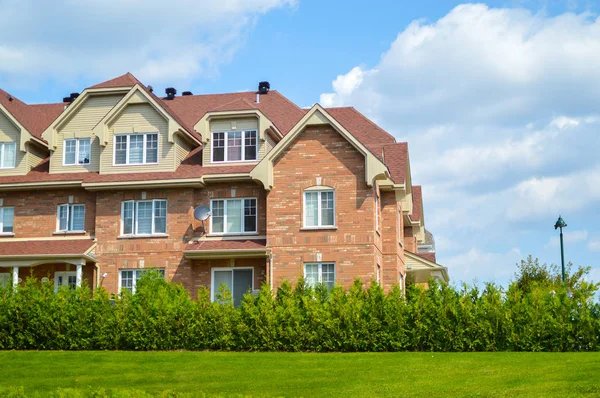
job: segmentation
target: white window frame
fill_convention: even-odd
[[[63,143],[63,166],[87,166],[91,164],[92,154],[92,138],[74,138],[72,139],[65,139]],[[89,158],[87,163],[79,163],[79,159],[80,143],[82,141],[88,141],[90,146]],[[66,150],[68,141],[76,141],[75,162],[67,164],[66,161]]]
[[[303,206],[302,211],[303,225],[303,229],[328,229],[337,228],[336,205],[337,207],[336,200],[335,190],[331,188],[319,189],[304,189],[303,196]],[[333,192],[333,223],[330,225],[322,225],[322,206],[321,197],[323,192]],[[307,225],[307,219],[306,214],[307,206],[306,201],[307,197],[307,193],[314,193],[318,193],[317,206],[318,204],[318,216],[317,221],[318,221],[316,226],[311,226]]]
[[[258,161],[259,137],[258,130],[252,129],[246,130],[225,130],[215,131],[211,132],[211,163],[228,163],[251,162]],[[238,133],[240,132],[242,133],[241,160],[228,160],[228,145],[227,145],[229,133]],[[224,133],[224,160],[220,161],[214,160],[214,134],[218,133]],[[256,159],[245,159],[246,139],[246,132],[254,132],[256,136],[256,145],[255,143]]]
[[[130,166],[151,165],[159,163],[160,153],[160,132],[146,132],[144,133],[118,134],[113,135],[113,166]],[[130,163],[130,152],[131,146],[130,142],[131,136],[139,136],[143,136],[143,146],[142,163]],[[157,135],[157,158],[156,162],[147,162],[147,135]],[[127,137],[126,144],[127,142],[126,153],[126,163],[121,164],[116,162],[117,137],[123,137]]]
[[[167,236],[168,220],[168,203],[166,199],[152,199],[148,200],[130,200],[121,202],[120,231],[120,236],[126,237]],[[142,233],[138,233],[138,216],[137,205],[142,202],[152,203],[152,231],[150,234]],[[165,232],[155,232],[155,211],[157,202],[165,202]],[[132,233],[124,233],[124,209],[126,203],[133,203],[133,218]]]
[[[258,233],[258,199],[255,197],[243,197],[239,198],[219,198],[211,199],[210,206],[211,210],[211,214],[213,214],[213,207],[215,201],[224,201],[223,213],[224,212],[223,220],[224,232],[215,232],[213,226],[212,218],[211,216],[210,231],[210,235],[253,235]],[[241,212],[241,222],[242,232],[225,232],[226,227],[227,223],[227,217],[228,201],[232,201],[234,200],[238,201],[240,200],[242,201]],[[245,200],[255,200],[256,204],[256,212],[254,230],[252,231],[244,231],[245,223],[244,215],[245,209],[244,204]]]
[[[56,225],[56,232],[66,232],[70,233],[71,232],[78,233],[85,232],[85,204],[62,204],[57,206]],[[72,208],[77,206],[78,207],[83,207],[83,222],[84,228],[81,230],[74,230],[73,227],[74,218],[70,216],[72,215]],[[67,229],[63,230],[60,229],[60,210],[62,206],[66,206],[67,210]]]
[[[54,273],[54,289],[55,293],[58,292],[59,287],[58,284],[58,280],[59,276],[63,276],[63,280],[67,280],[67,284],[62,286],[68,286],[68,278],[71,277],[77,277],[77,272],[75,271],[59,271]]]
[[[14,142],[3,142],[1,143],[0,144],[0,169],[11,169],[16,167],[16,162],[17,154],[16,143]],[[8,166],[4,166],[5,150],[6,146],[12,146],[13,148],[14,156],[14,160],[13,164]]]
[[[0,236],[3,235],[14,235],[14,207],[6,206],[8,207],[0,207]],[[13,213],[13,231],[9,232],[4,232],[4,210],[7,209],[12,209]]]
[[[254,267],[215,267],[211,269],[211,302],[215,302],[215,294],[218,292],[219,286],[215,286],[215,279],[214,277],[215,271],[225,271],[246,270],[251,270],[252,274],[252,285],[251,290],[255,290],[254,283]],[[233,288],[231,292],[232,297],[234,296]]]
[[[323,280],[322,275],[323,277],[322,266],[325,265],[333,265],[333,283],[335,287],[335,285],[337,277],[337,270],[336,263],[334,262],[306,262],[303,266],[304,278],[306,282],[306,273],[307,275],[306,269],[307,265],[318,265],[318,277],[317,284],[322,284]],[[315,287],[314,285],[313,288]]]
[[[137,281],[139,278],[137,277],[138,273],[142,274],[151,271],[155,271],[162,272],[164,278],[166,279],[166,268],[139,268],[135,269],[118,269],[118,294],[122,294],[122,272],[127,271],[133,271],[132,294],[136,294]],[[141,279],[141,274],[140,277]]]

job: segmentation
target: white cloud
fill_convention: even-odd
[[[563,239],[564,243],[574,243],[586,241],[588,238],[588,230],[571,230],[565,229],[563,232]],[[552,236],[549,240],[545,247],[546,248],[559,247],[559,236]]]
[[[506,282],[513,276],[516,270],[516,265],[524,258],[519,248],[513,248],[503,253],[493,252],[486,252],[474,247],[472,247],[464,253],[449,258],[443,264],[448,267],[451,279],[454,281],[464,281],[469,282],[473,280],[477,280],[481,282],[494,280],[500,282]]]
[[[589,240],[587,247],[588,245],[588,250],[592,252],[600,252],[600,239]],[[597,279],[600,281],[600,278]]]
[[[65,0],[46,2],[24,0],[3,2],[0,17],[0,72],[4,80],[33,84],[48,78],[64,80],[83,75],[88,78],[102,78],[113,77],[128,71],[138,74],[140,78],[161,81],[189,80],[197,77],[215,74],[219,65],[228,61],[243,42],[245,34],[259,16],[276,8],[295,5],[295,0],[213,0],[207,1],[173,0],[168,2],[157,0],[132,0],[128,1],[110,0],[81,2]]]

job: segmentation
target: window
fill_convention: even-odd
[[[167,200],[153,200],[128,201],[122,202],[121,223],[121,235],[149,235],[166,234],[166,224]]]
[[[119,285],[119,293],[124,291],[128,291],[135,295],[137,282],[143,275],[143,274],[149,271],[156,271],[164,277],[165,275],[165,269],[135,269],[131,270],[120,270],[119,277],[120,280]]]
[[[3,143],[0,143],[0,168],[15,168],[16,150],[16,144],[13,142],[7,142]]]
[[[85,230],[84,226],[85,216],[85,205],[81,204],[65,204],[58,206],[57,221],[57,231],[65,232],[70,231],[68,232],[75,231],[79,232]]]
[[[250,130],[246,131],[234,131],[212,132],[212,162],[218,162],[250,161],[257,159],[257,130]]]
[[[326,190],[322,191],[305,191],[304,196],[304,212],[305,210],[304,223],[304,227],[327,227],[335,225],[335,214],[334,191],[332,190]]]
[[[12,234],[14,231],[14,207],[4,207],[0,209],[0,233]]]
[[[379,197],[377,194],[377,192],[376,191],[374,196],[375,212],[375,227],[376,231],[379,231],[380,217],[380,206]]]
[[[329,289],[333,289],[335,282],[335,263],[306,263],[304,266],[304,276],[306,284],[314,288],[318,284],[323,284]]]
[[[118,165],[153,164],[158,163],[158,133],[146,133],[142,134],[115,135],[115,144],[114,163]]]
[[[55,292],[57,292],[59,288],[64,286],[70,289],[75,289],[77,280],[76,272],[55,272]]]
[[[11,279],[11,274],[9,273],[0,273],[0,288],[4,288],[9,287],[9,286]]]
[[[211,200],[212,219],[211,226],[211,233],[216,234],[251,233],[257,232],[257,200],[253,198],[247,199],[233,199]]]
[[[214,301],[216,296],[219,292],[220,287],[224,284],[227,290],[231,293],[235,307],[240,305],[243,299],[244,294],[253,289],[253,268],[212,268],[211,300]]]
[[[85,138],[87,139],[68,139],[64,141],[64,152],[63,165],[86,165],[90,164],[91,154],[91,139]]]

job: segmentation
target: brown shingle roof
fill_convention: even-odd
[[[413,210],[410,216],[412,221],[420,221],[422,216],[422,190],[421,186],[413,185],[412,188],[412,192]]]
[[[392,180],[397,184],[402,184],[406,182],[406,177],[408,161],[408,143],[394,143],[392,144],[383,146],[384,156],[385,161],[384,162],[388,167]]]
[[[93,239],[74,239],[72,240],[58,239],[52,240],[38,240],[16,241],[0,241],[0,256],[29,256],[52,255],[67,255],[82,256],[91,248],[94,243]]]
[[[419,253],[413,253],[420,257],[431,262],[436,263],[436,253],[434,252],[423,252]]]
[[[185,250],[188,251],[203,251],[226,250],[245,250],[266,249],[266,240],[253,240],[247,239],[245,240],[204,240],[192,244],[188,244]]]
[[[90,89],[112,88],[121,87],[132,87],[137,84],[143,85],[135,76],[128,72],[125,74],[117,77],[103,82],[90,87]]]

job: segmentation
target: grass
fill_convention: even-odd
[[[73,352],[3,351],[0,355],[0,390],[16,386],[23,387],[26,394],[44,396],[61,388],[88,391],[92,388],[141,390],[151,394],[159,394],[166,390],[194,394],[202,392],[208,395],[293,396],[315,397],[350,396],[370,397],[381,396],[490,396],[494,397],[533,396],[600,396],[600,353],[344,353],[324,354],[300,353],[157,352]]]

